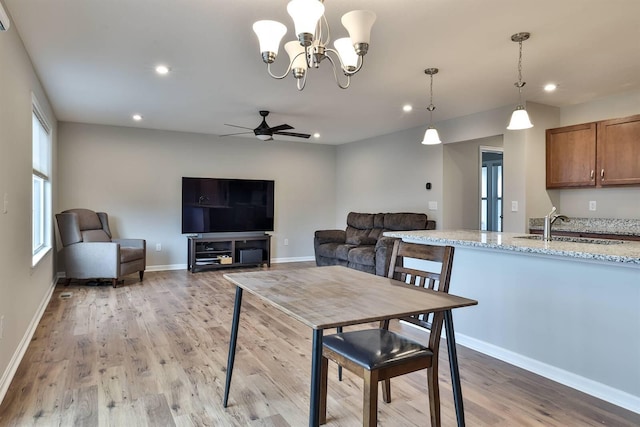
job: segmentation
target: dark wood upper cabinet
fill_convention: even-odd
[[[599,170],[598,185],[602,186],[623,185],[640,185],[640,115],[629,117],[598,122],[597,135],[597,161]]]
[[[546,188],[576,188],[630,185],[640,185],[640,114],[630,117],[556,128],[546,130]]]
[[[591,187],[596,185],[595,175],[596,165],[596,123],[578,125],[546,130],[546,188]]]

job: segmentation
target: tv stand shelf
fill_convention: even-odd
[[[236,267],[259,266],[265,264],[270,268],[270,245],[271,235],[251,236],[209,237],[188,237],[188,270],[193,273],[205,270],[230,267]]]

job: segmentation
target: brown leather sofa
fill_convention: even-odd
[[[375,214],[350,212],[347,218],[347,226],[345,230],[319,230],[315,232],[314,247],[317,266],[336,265],[341,265],[382,276],[386,276],[389,264],[394,238],[384,237],[382,232],[428,229],[435,229],[435,221],[428,219],[426,214],[420,213],[379,213]]]

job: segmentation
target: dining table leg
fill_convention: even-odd
[[[322,349],[323,329],[313,329],[312,354],[311,379],[310,401],[309,422],[309,427],[319,427],[320,405],[321,360],[322,356]]]
[[[458,365],[452,314],[451,310],[445,310],[444,315],[445,327],[450,369],[455,409],[458,427],[464,427],[465,425],[463,402]]]
[[[223,405],[225,408],[227,407],[229,391],[230,387],[234,363],[239,321],[243,291],[241,287],[237,286],[236,289],[233,317],[231,334],[229,346],[228,358]]]

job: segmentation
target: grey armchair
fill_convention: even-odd
[[[103,212],[96,212],[86,209],[71,209],[56,215],[59,233],[63,246],[63,254],[65,267],[66,285],[70,283],[70,279],[88,279],[97,278],[112,279],[113,288],[117,286],[118,280],[122,277],[137,272],[141,282],[146,268],[146,241],[142,239],[113,239],[108,222],[108,215]]]

